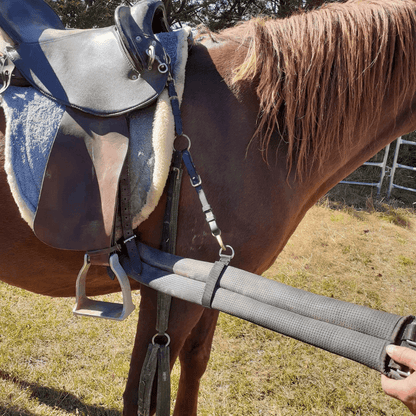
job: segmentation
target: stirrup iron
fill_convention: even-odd
[[[127,275],[124,270],[120,265],[118,255],[115,253],[110,256],[109,261],[110,267],[120,283],[123,299],[123,304],[100,301],[91,299],[86,296],[86,276],[91,265],[89,255],[85,254],[84,259],[84,263],[78,275],[76,283],[76,304],[73,309],[73,313],[76,315],[94,317],[121,321],[128,317],[135,308],[131,295],[131,290]]]

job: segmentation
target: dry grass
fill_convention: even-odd
[[[122,323],[74,318],[71,313],[73,300],[43,298],[0,283],[1,306],[0,357],[0,416],[121,415],[122,407],[121,396],[125,385],[136,322],[133,317]],[[287,415],[410,415],[402,405],[382,393],[377,373],[350,361],[222,314],[214,342],[212,357],[201,387],[199,416]],[[416,235],[416,215],[411,211],[391,209],[390,213],[358,211],[342,206],[332,209],[326,201],[311,210],[273,267],[266,273],[267,277],[307,290],[399,314],[410,314],[416,310]],[[174,391],[177,387],[179,369],[175,367],[173,375]],[[398,217],[406,221],[391,220]]]

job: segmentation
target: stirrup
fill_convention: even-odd
[[[109,263],[112,270],[120,283],[123,299],[123,304],[99,301],[91,299],[86,296],[86,277],[91,264],[88,254],[85,254],[84,259],[84,263],[78,275],[76,283],[76,304],[72,312],[76,315],[94,317],[121,321],[128,317],[135,308],[135,307],[132,301],[130,284],[129,283],[128,278],[124,270],[120,265],[118,255],[115,253],[109,257]]]

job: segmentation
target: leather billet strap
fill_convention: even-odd
[[[173,156],[171,170],[168,178],[167,193],[167,200],[163,224],[161,250],[173,254],[176,252],[176,246],[177,226],[179,206],[179,199],[183,173],[182,162],[182,152],[178,151],[175,151]]]
[[[126,161],[121,172],[120,179],[119,195],[120,207],[120,214],[124,240],[123,244],[126,248],[130,261],[132,269],[135,273],[140,274],[142,269],[142,265],[135,240],[135,236],[132,225],[131,210],[130,208],[131,192],[128,165],[127,161]]]
[[[175,85],[173,78],[169,75],[168,82],[168,92],[170,99],[172,111],[174,117],[175,125],[175,129],[177,136],[181,136],[183,133],[182,119],[181,116],[180,105],[176,90]]]

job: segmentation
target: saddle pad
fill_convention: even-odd
[[[53,141],[63,115],[65,111],[65,107],[45,96],[32,87],[16,87],[10,86],[3,95],[1,104],[4,110],[6,119],[5,168],[12,193],[23,219],[33,228],[34,216],[36,212],[44,172]],[[135,228],[148,217],[158,203],[168,176],[174,141],[174,122],[168,92],[164,90],[154,105],[134,112],[129,116],[130,144],[128,156],[131,184],[131,207],[133,215],[133,224]],[[176,31],[157,35],[172,60],[172,72],[179,100],[182,100],[185,78],[185,69],[188,53],[188,39],[191,30],[187,28]],[[121,232],[117,229],[116,237],[120,238]]]

